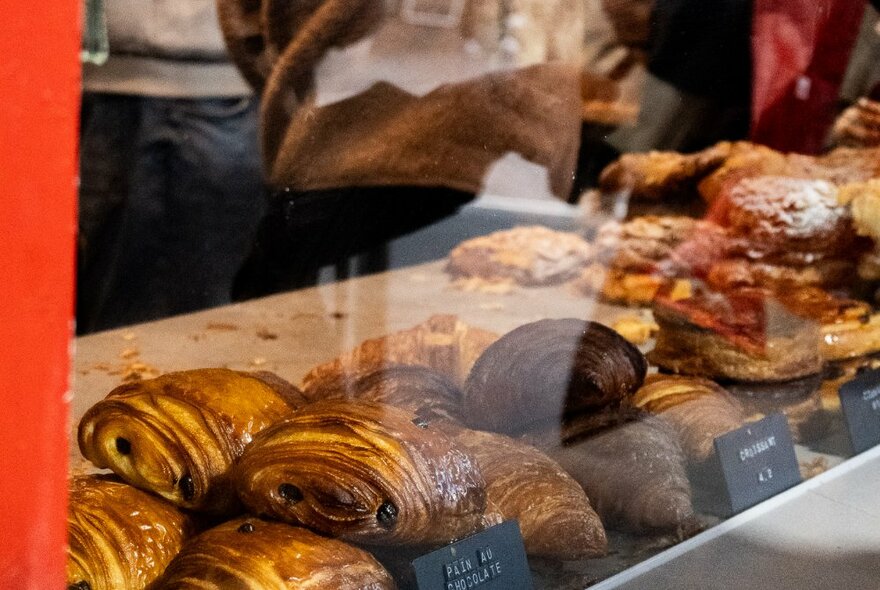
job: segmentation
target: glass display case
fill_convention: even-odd
[[[782,588],[808,587],[833,570],[833,587],[869,587],[877,582],[880,514],[871,502],[880,462],[880,336],[878,252],[880,187],[879,14],[866,3],[823,0],[824,12],[800,2],[723,2],[713,9],[686,0],[610,1],[370,0],[297,2],[222,0],[197,3],[217,20],[212,39],[228,48],[230,63],[214,54],[205,29],[186,29],[187,8],[155,10],[160,26],[140,44],[125,10],[106,6],[110,59],[85,67],[77,320],[69,449],[67,588],[266,588],[579,590],[584,588],[745,587],[769,579]],[[187,62],[173,94],[124,86],[122,74],[160,60]],[[242,75],[237,87],[218,72],[233,64]],[[201,92],[181,89],[186,80],[204,80]],[[200,39],[190,48],[175,26]],[[256,160],[262,180],[249,182]]]

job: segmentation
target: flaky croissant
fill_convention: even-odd
[[[548,319],[527,324],[509,332],[489,347],[474,365],[465,385],[463,410],[468,424],[472,428],[512,434],[524,432],[540,422],[559,421],[564,415],[618,404],[641,385],[647,370],[647,363],[640,351],[613,330],[601,324],[574,319]]]
[[[308,392],[310,397],[314,402],[320,399],[353,399],[383,403],[410,410],[421,416],[442,417],[456,421],[460,420],[462,392],[451,380],[442,374],[426,367],[407,365],[397,365],[351,375],[346,375],[337,382],[323,382]]]
[[[672,531],[684,534],[694,531],[696,524],[691,498],[691,490],[685,469],[685,458],[674,431],[667,423],[644,413],[636,419],[594,433],[581,440],[542,449],[565,469],[584,489],[606,526],[635,532]]]
[[[245,452],[236,469],[240,497],[249,510],[347,540],[372,544],[439,544],[463,537],[482,528],[486,501],[485,482],[473,457],[426,419],[406,410],[376,403],[350,400],[327,400],[310,404],[290,419],[259,434]]]
[[[230,478],[230,468],[256,432],[288,416],[304,402],[296,388],[273,375],[265,373],[246,373],[223,369],[201,369],[167,374],[154,379],[122,385],[112,391],[85,414],[79,426],[78,439],[83,456],[99,467],[111,469],[130,484],[157,494],[182,507],[207,512],[226,513],[236,509],[238,502]]]
[[[580,485],[565,472],[562,467],[536,448],[503,435],[460,428],[454,434],[454,440],[469,450],[476,460],[486,480],[488,500],[504,519],[518,521],[527,553],[531,555],[562,560],[574,560],[601,556],[607,552],[607,541],[603,525]]]
[[[68,588],[78,590],[139,590],[149,587],[161,574],[195,529],[192,518],[165,500],[105,476],[79,476],[70,481],[68,520],[68,541],[67,582]]]
[[[305,529],[282,523],[264,521],[256,518],[240,518],[206,531],[188,543],[167,569],[155,590],[226,590],[234,588],[240,590],[393,590],[397,587],[389,574],[369,553],[340,541],[322,537]]]
[[[744,425],[746,420],[742,404],[717,384],[707,379],[669,375],[651,375],[633,397],[632,404],[636,407],[660,416],[671,424],[677,433],[684,452],[690,461],[697,463],[704,462],[714,454],[714,439]]]
[[[489,345],[498,338],[497,334],[468,325],[453,315],[435,315],[417,326],[378,338],[367,340],[354,349],[327,363],[315,367],[303,378],[302,388],[307,397],[312,398],[319,394],[312,391],[324,390],[337,386],[346,379],[346,375],[360,374],[392,365],[413,365],[429,367],[448,377],[458,386],[462,385],[475,361]]]

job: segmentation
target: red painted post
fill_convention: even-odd
[[[3,1],[3,32],[0,39],[0,272],[0,522],[0,588],[44,590],[64,587],[68,410],[71,332],[73,314],[76,213],[76,153],[80,87],[79,45],[81,0],[28,3]]]

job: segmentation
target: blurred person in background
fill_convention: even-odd
[[[77,331],[83,333],[219,305],[229,301],[233,279],[247,253],[264,207],[257,133],[258,100],[229,59],[219,28],[214,0],[114,0],[106,4],[105,20],[109,39],[109,59],[102,65],[85,65],[83,75]]]

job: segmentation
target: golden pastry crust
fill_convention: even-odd
[[[431,421],[400,408],[370,402],[346,400],[326,400],[311,404],[286,421],[260,433],[245,452],[236,469],[239,493],[244,504],[253,511],[351,541],[380,545],[399,544],[442,544],[465,536],[483,528],[486,503],[485,481],[473,457],[457,445]]]
[[[783,381],[818,373],[821,368],[821,358],[819,354],[819,332],[816,323],[794,315],[765,293],[754,292],[720,293],[702,292],[689,299],[674,301],[659,299],[654,302],[654,317],[660,327],[655,347],[648,355],[650,361],[674,373],[697,376],[745,381]]]
[[[607,551],[607,540],[603,526],[582,488],[559,465],[536,448],[502,435],[459,428],[454,440],[469,450],[478,463],[487,483],[487,494],[489,502],[498,509],[505,520],[518,520],[528,555],[563,560],[575,560],[603,556]]]
[[[75,588],[143,590],[148,587],[162,574],[168,564],[195,530],[193,519],[173,505],[157,497],[105,476],[82,476],[71,479],[67,523],[68,535],[67,586]]]
[[[851,182],[862,182],[880,176],[880,148],[853,148],[841,147],[821,156],[812,156],[779,152],[757,144],[742,142],[721,142],[702,151],[691,154],[682,154],[675,152],[651,152],[643,154],[626,154],[608,166],[600,176],[600,188],[605,192],[628,191],[636,198],[660,199],[693,194],[697,191],[708,203],[713,203],[719,195],[744,178],[772,175],[806,179],[824,180],[838,186]]]
[[[670,278],[659,274],[631,272],[614,268],[610,269],[595,263],[586,269],[578,280],[573,283],[573,287],[581,294],[599,297],[603,302],[634,307],[648,307],[660,292],[668,293],[670,297],[679,298],[688,297],[691,292],[691,284],[689,279],[680,279]]]
[[[490,281],[512,280],[520,285],[531,286],[559,284],[576,276],[593,258],[593,249],[587,241],[577,234],[553,230],[542,226],[522,226],[465,241],[450,252],[446,270],[454,277],[477,277]]]
[[[305,396],[310,399],[318,397],[318,392],[338,387],[346,380],[345,375],[355,375],[393,365],[411,365],[428,367],[450,378],[459,387],[463,384],[473,364],[486,348],[499,337],[495,333],[471,326],[459,320],[456,315],[434,315],[426,321],[412,328],[363,342],[356,348],[331,361],[311,369],[302,380],[302,386]]]
[[[231,480],[230,468],[257,432],[289,416],[306,402],[296,388],[278,377],[260,373],[251,374],[224,369],[201,369],[167,374],[156,378],[119,386],[85,413],[79,425],[78,440],[82,455],[98,467],[111,469],[130,484],[157,494],[179,506],[200,511],[227,513],[237,509],[238,503]]]
[[[643,386],[635,393],[632,402],[633,406],[660,416],[671,424],[677,433],[684,452],[691,462],[702,463],[714,455],[714,440],[719,436],[743,426],[746,418],[741,404],[720,386],[708,379],[667,375],[649,375]]]
[[[397,365],[353,375],[345,375],[341,382],[322,382],[309,391],[311,401],[326,399],[354,399],[382,403],[406,409],[426,418],[442,418],[461,422],[462,391],[445,376],[429,368],[409,365]]]
[[[817,414],[821,408],[820,386],[822,381],[822,375],[813,375],[788,381],[759,383],[733,382],[725,384],[727,391],[737,399],[743,406],[745,413],[753,420],[781,411],[786,417],[795,443],[804,441],[809,437],[807,426]]]
[[[641,352],[617,333],[602,324],[574,319],[548,319],[524,325],[505,335],[487,349],[474,366],[465,385],[463,406],[465,419],[472,428],[515,434],[524,432],[536,423],[559,419],[566,414],[587,410],[597,410],[618,404],[641,385],[647,370],[647,364]]]
[[[860,98],[856,104],[846,109],[838,118],[833,127],[831,140],[839,146],[858,147],[867,147],[880,146],[880,102],[865,98]]]
[[[595,242],[597,251],[596,258],[608,267],[635,272],[649,272],[655,270],[658,263],[670,257],[678,246],[691,238],[698,232],[715,232],[723,235],[725,230],[711,222],[684,216],[659,216],[650,215],[637,217],[624,223],[610,221],[599,228]]]
[[[171,564],[155,590],[226,590],[232,588],[243,590],[395,590],[396,586],[389,573],[367,552],[337,540],[325,538],[305,529],[277,522],[269,522],[255,518],[239,518],[220,525],[203,533],[188,543]]]
[[[703,151],[692,154],[683,154],[675,152],[653,151],[645,153],[625,154],[604,169],[599,178],[599,186],[602,191],[608,193],[621,191],[631,193],[634,197],[657,200],[670,196],[692,193],[698,180],[720,166],[731,154],[735,144],[722,142]]]
[[[758,176],[741,180],[724,193],[725,213],[725,225],[733,236],[745,236],[763,249],[784,252],[794,251],[822,253],[827,256],[839,256],[850,252],[854,236],[854,230],[849,210],[837,202],[837,186],[824,180],[813,180],[780,176]]]
[[[749,287],[766,288],[776,292],[807,287],[836,288],[851,284],[856,274],[856,261],[852,259],[838,258],[820,259],[808,265],[796,266],[748,260],[744,258],[730,258],[713,263],[706,277],[706,283],[719,291],[727,291]]]

